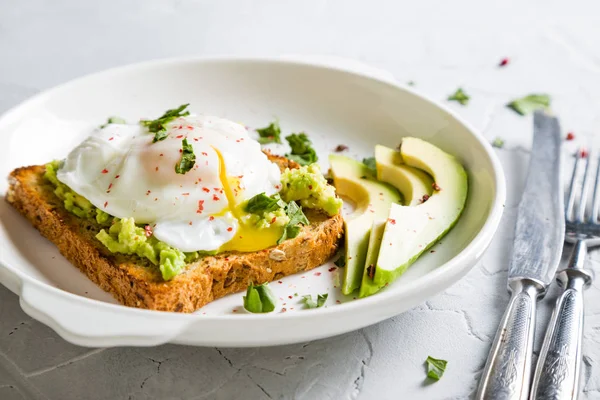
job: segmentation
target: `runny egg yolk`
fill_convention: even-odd
[[[225,194],[228,202],[228,208],[238,221],[238,229],[235,236],[231,240],[220,247],[218,251],[229,251],[252,252],[262,250],[275,245],[283,232],[283,227],[276,226],[272,226],[268,228],[259,228],[251,224],[247,223],[243,217],[249,214],[242,209],[242,204],[237,204],[236,199],[236,194],[233,188],[239,185],[239,179],[228,178],[224,159],[222,154],[218,149],[213,148],[217,155],[219,160],[219,177],[224,189]]]

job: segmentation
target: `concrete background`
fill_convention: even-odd
[[[145,60],[177,56],[310,54],[347,57],[390,71],[401,81],[415,81],[415,88],[435,99],[442,101],[460,85],[473,97],[468,107],[451,104],[490,140],[500,136],[507,144],[497,151],[507,172],[508,194],[505,216],[493,244],[480,265],[453,287],[409,312],[369,328],[330,339],[289,346],[254,349],[195,348],[171,345],[152,348],[89,349],[73,346],[22,312],[16,296],[0,286],[0,399],[467,399],[473,394],[499,319],[508,299],[505,284],[508,254],[531,141],[531,117],[520,117],[503,107],[509,99],[535,92],[549,92],[565,131],[574,131],[577,140],[567,143],[565,152],[572,152],[580,145],[593,145],[600,116],[600,3],[593,1],[479,1],[475,0],[383,1],[305,1],[271,0],[266,1],[110,0],[92,2],[71,0],[0,0],[0,112],[5,110],[37,92],[70,79],[110,67]],[[587,293],[582,399],[600,399],[600,291],[597,283]],[[433,384],[425,379],[424,359],[429,355],[450,360],[443,379]],[[539,327],[545,327],[554,291],[540,304]],[[496,66],[502,57],[510,57],[511,63],[501,70]],[[599,269],[598,262],[592,260],[590,267]]]

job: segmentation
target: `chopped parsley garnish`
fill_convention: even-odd
[[[370,157],[368,158],[363,158],[362,162],[375,176],[377,172],[376,165],[376,160],[374,157]]]
[[[282,236],[278,239],[277,244],[279,244],[288,239],[295,238],[299,233],[301,229],[299,225],[307,225],[310,223],[304,214],[301,207],[294,201],[292,201],[286,205],[286,214],[290,219],[284,228]]]
[[[318,294],[317,297],[317,301],[313,300],[312,295],[308,295],[302,296],[302,300],[304,303],[305,307],[309,309],[318,308],[322,307],[325,303],[328,297],[328,293],[323,293],[325,294]]]
[[[336,266],[341,268],[345,266],[346,264],[345,256],[344,254],[340,254],[340,256],[334,262],[334,263]]]
[[[175,170],[177,174],[184,174],[190,171],[194,167],[196,158],[194,151],[193,146],[188,143],[185,137],[182,142],[182,154],[180,162],[175,166]]]
[[[274,211],[280,208],[284,208],[286,204],[280,197],[278,193],[272,196],[267,196],[264,192],[251,198],[247,203],[244,209],[247,212],[256,214],[261,213],[265,213],[269,212]]]
[[[428,356],[426,360],[427,368],[427,375],[428,377],[437,381],[442,377],[445,371],[447,364],[447,360],[436,359],[430,356]]]
[[[504,145],[504,140],[499,137],[496,137],[492,143],[492,146],[498,148],[502,148]]]
[[[470,100],[470,96],[469,96],[464,92],[462,88],[458,88],[455,92],[455,93],[451,95],[446,99],[449,101],[455,101],[461,104],[462,105],[467,105],[469,100]]]
[[[170,122],[179,117],[185,116],[189,116],[189,111],[183,111],[189,106],[189,102],[188,104],[184,104],[175,109],[171,109],[166,111],[162,116],[157,119],[153,120],[143,120],[139,122],[144,126],[147,127],[149,132],[154,133],[153,143],[163,140],[168,136],[165,125]]]
[[[120,117],[114,116],[112,116],[108,118],[106,123],[102,124],[99,128],[103,129],[104,128],[110,124],[125,124],[127,123],[126,120]]]
[[[507,107],[513,110],[521,115],[525,115],[533,112],[540,109],[547,109],[550,105],[551,99],[548,95],[544,94],[533,94],[514,100],[507,104]]]
[[[243,299],[244,308],[251,313],[265,313],[272,312],[275,308],[276,304],[276,300],[267,283],[255,286],[252,283],[248,286],[246,295]]]
[[[286,137],[286,141],[287,140],[291,148],[291,153],[286,155],[287,158],[296,162],[301,165],[308,165],[313,163],[317,161],[318,159],[316,152],[313,148],[310,140],[305,133],[300,133],[298,134],[292,134]]]
[[[281,143],[281,137],[280,139],[281,131],[279,123],[276,119],[274,122],[270,123],[267,127],[255,130],[259,135],[258,141],[260,144],[277,143]]]

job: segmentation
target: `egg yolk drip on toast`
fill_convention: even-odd
[[[249,222],[249,219],[243,217],[250,215],[243,210],[243,203],[239,204],[237,201],[239,184],[239,179],[228,177],[225,162],[222,153],[217,149],[213,147],[219,159],[219,176],[228,202],[228,206],[222,213],[230,211],[238,221],[238,229],[235,236],[229,241],[220,247],[218,251],[231,251],[250,252],[262,250],[275,245],[283,232],[283,227],[275,225],[265,228],[261,228]]]

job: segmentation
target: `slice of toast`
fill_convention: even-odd
[[[329,217],[323,213],[308,209],[304,210],[310,222],[296,238],[287,240],[279,245],[254,253],[227,252],[212,256],[205,256],[186,266],[184,272],[169,281],[164,281],[157,267],[137,256],[112,253],[94,237],[103,228],[94,222],[76,217],[65,209],[62,202],[53,192],[53,188],[43,177],[45,166],[30,166],[13,170],[9,177],[9,187],[6,198],[13,207],[28,219],[41,234],[55,244],[64,256],[104,290],[110,293],[121,303],[127,306],[165,311],[184,312],[193,312],[211,301],[229,294],[245,290],[250,283],[261,283],[276,280],[288,275],[312,269],[325,263],[338,249],[343,231],[343,220],[341,214]],[[285,158],[268,154],[269,158],[283,170],[287,167],[298,168],[297,164]]]

